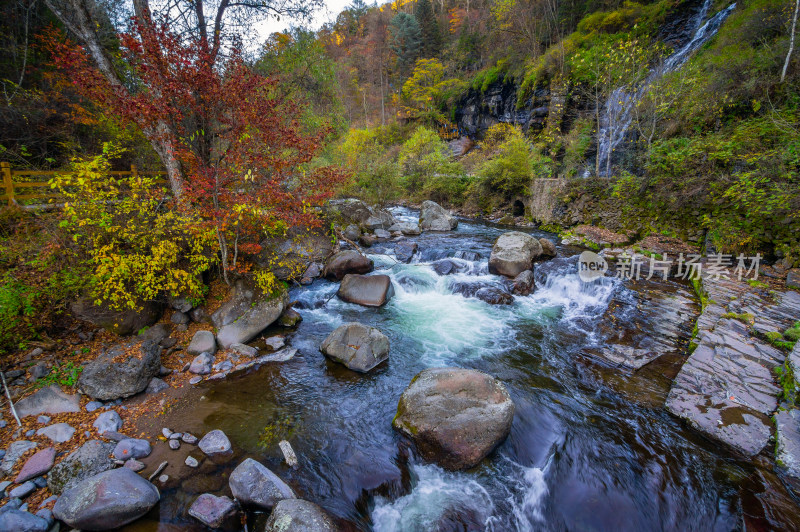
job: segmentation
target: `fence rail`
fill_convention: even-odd
[[[2,174],[2,188],[3,192],[0,196],[0,206],[4,203],[9,206],[18,205],[18,200],[46,200],[61,197],[60,193],[38,192],[40,187],[49,187],[49,180],[57,174],[65,172],[56,170],[41,171],[37,170],[14,170],[9,162],[0,162],[0,170]],[[139,171],[135,165],[131,165],[131,169],[124,171],[111,171],[111,175],[122,176],[151,175],[156,176],[165,175],[165,172]],[[167,179],[159,179],[155,182],[159,184],[167,183]],[[30,191],[25,189],[35,189]]]

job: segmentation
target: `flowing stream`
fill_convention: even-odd
[[[345,303],[334,296],[338,284],[320,280],[291,292],[304,321],[287,339],[300,353],[293,359],[199,388],[156,423],[201,434],[217,427],[228,433],[238,452],[229,465],[204,464],[189,477],[164,488],[161,505],[133,529],[184,530],[200,527],[185,512],[199,492],[225,493],[229,469],[252,455],[285,479],[301,497],[318,503],[352,530],[398,531],[467,530],[512,531],[549,530],[739,530],[748,515],[772,524],[776,518],[763,509],[767,500],[797,524],[798,513],[772,476],[692,433],[662,408],[636,398],[649,392],[639,376],[624,377],[633,393],[619,394],[579,353],[604,341],[597,328],[612,298],[624,297],[628,287],[611,276],[590,285],[577,279],[575,249],[559,248],[560,257],[536,266],[537,291],[508,305],[491,305],[456,293],[466,284],[500,285],[505,281],[487,272],[487,261],[493,242],[504,229],[484,223],[463,221],[452,233],[427,233],[415,238],[420,249],[411,264],[399,264],[391,258],[392,242],[385,245],[386,254],[375,254],[376,269],[391,276],[397,295],[378,310]],[[517,408],[509,438],[478,466],[465,472],[448,472],[422,461],[391,426],[400,395],[419,370],[440,366],[470,367],[489,373],[506,384]],[[380,328],[391,340],[390,360],[371,374],[360,375],[326,359],[318,350],[321,342],[337,325],[355,320]],[[277,442],[287,438],[299,457],[299,468],[285,466]],[[440,260],[453,260],[457,273],[439,276],[434,268]],[[416,212],[397,208],[395,216],[416,218]],[[531,230],[535,236],[553,236]]]
[[[693,31],[688,42],[676,50],[650,71],[642,83],[632,92],[623,87],[617,88],[609,95],[600,118],[600,128],[598,134],[598,159],[600,163],[600,175],[607,176],[610,171],[610,165],[615,150],[624,140],[634,118],[634,110],[654,82],[665,75],[678,69],[690,58],[691,54],[713,37],[736,6],[735,2],[706,20],[706,18],[714,0],[705,0],[692,21]]]

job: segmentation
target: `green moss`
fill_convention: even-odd
[[[737,313],[727,312],[720,317],[727,319],[735,319],[743,322],[749,325],[753,324],[755,319],[754,315],[749,313]]]
[[[761,281],[750,279],[751,280],[747,280],[747,282],[751,287],[758,288],[767,288],[769,287],[768,283]]]

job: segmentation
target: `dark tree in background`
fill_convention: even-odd
[[[415,16],[401,12],[394,16],[390,24],[390,30],[391,36],[390,47],[397,57],[397,70],[401,77],[405,78],[422,51],[422,37],[421,28]]]
[[[438,56],[441,46],[441,35],[438,21],[432,7],[430,0],[417,0],[415,11],[415,16],[419,24],[421,32],[421,56],[427,58],[432,58]]]

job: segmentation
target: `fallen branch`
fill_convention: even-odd
[[[19,426],[19,427],[23,427],[22,426],[20,419],[17,413],[12,399],[10,393],[5,377],[4,372],[0,371],[0,376],[6,395],[8,399],[10,408],[13,415],[15,419]]]

